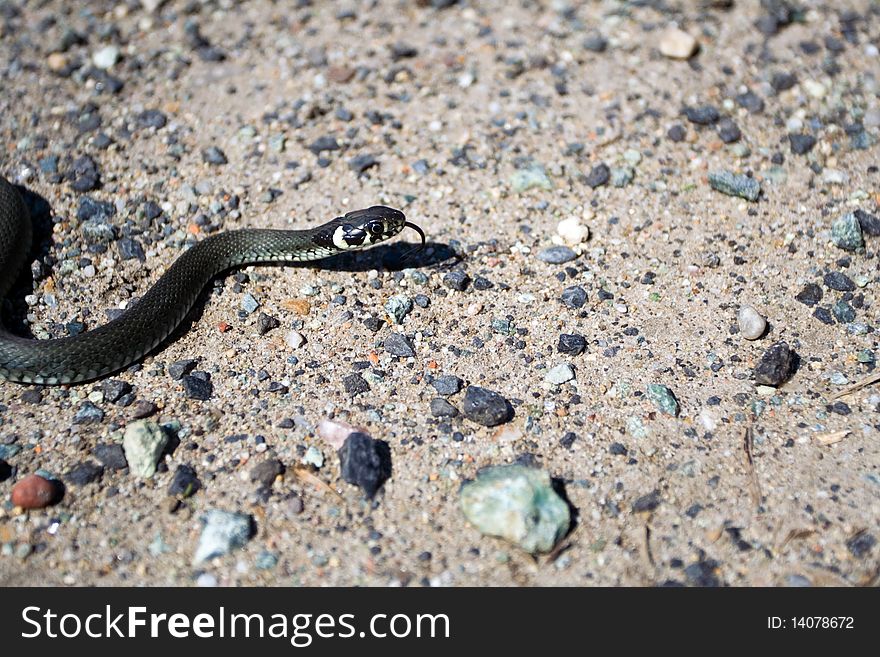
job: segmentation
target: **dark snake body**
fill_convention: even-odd
[[[381,205],[353,212],[310,230],[245,229],[220,233],[206,238],[181,254],[150,289],[117,318],[99,327],[75,336],[45,340],[26,339],[9,333],[0,322],[0,378],[13,382],[55,385],[93,380],[124,368],[150,352],[169,336],[188,314],[206,283],[223,271],[248,264],[312,261],[377,243],[395,235],[409,224],[401,212]],[[22,198],[12,185],[0,176],[0,302],[5,297],[28,257],[32,236],[31,222]]]

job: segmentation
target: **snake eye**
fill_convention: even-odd
[[[365,227],[368,233],[373,236],[381,236],[384,232],[384,227],[383,222],[377,220],[375,221],[370,221]]]

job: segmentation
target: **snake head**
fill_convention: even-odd
[[[371,246],[395,236],[402,231],[404,227],[412,227],[420,234],[423,245],[425,241],[424,234],[419,227],[406,221],[406,217],[401,211],[385,206],[373,206],[369,208],[350,212],[334,221],[331,239],[334,247],[343,250],[353,250]]]

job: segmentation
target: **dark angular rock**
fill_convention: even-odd
[[[187,398],[191,399],[204,401],[210,399],[213,395],[213,384],[207,379],[193,374],[182,375],[181,380]]]
[[[167,116],[162,112],[155,109],[149,109],[140,113],[137,117],[137,123],[140,128],[154,128],[159,129],[163,127],[167,124]]]
[[[823,278],[823,280],[826,286],[833,290],[844,292],[854,291],[856,288],[855,283],[846,275],[841,272],[834,271],[826,274]]]
[[[257,325],[259,335],[264,335],[271,330],[280,326],[280,321],[276,318],[265,313],[261,312],[258,318]]]
[[[719,138],[725,143],[734,143],[740,140],[742,134],[737,124],[731,118],[724,118],[718,123],[717,128]]]
[[[580,286],[571,286],[564,289],[560,298],[563,304],[572,309],[578,309],[584,306],[587,300],[587,292]]]
[[[396,333],[391,333],[384,340],[383,345],[386,351],[391,354],[398,357],[415,357],[415,350],[409,338],[402,334]]]
[[[91,483],[100,479],[104,471],[104,467],[91,461],[84,461],[75,466],[65,474],[64,480],[72,485],[81,486]]]
[[[385,481],[391,476],[392,468],[390,447],[387,442],[374,439],[360,432],[356,432],[349,435],[338,452],[342,478],[349,483],[360,487],[368,498],[372,498]]]
[[[354,157],[349,160],[349,168],[359,175],[371,168],[379,165],[379,161],[375,156],[368,154],[362,154]]]
[[[270,487],[277,477],[285,472],[285,468],[283,464],[279,459],[271,458],[263,461],[255,465],[250,472],[250,480],[266,487]]]
[[[557,348],[558,352],[575,356],[579,355],[585,351],[586,347],[586,340],[583,335],[573,334],[560,334]]]
[[[855,556],[859,558],[866,556],[870,552],[877,542],[876,538],[871,534],[863,530],[846,541],[847,549]]]
[[[331,135],[323,135],[317,139],[308,146],[309,150],[316,155],[322,152],[335,151],[340,149],[340,146],[337,141],[336,138]]]
[[[788,135],[791,151],[793,154],[802,155],[809,153],[817,143],[816,138],[808,134],[802,134],[792,133]]]
[[[123,448],[120,444],[97,444],[91,453],[107,468],[114,470],[121,470],[128,467]]]
[[[89,424],[100,423],[104,418],[104,411],[91,402],[89,401],[84,401],[73,418],[73,424]]]
[[[610,169],[606,164],[600,163],[594,167],[586,177],[584,181],[586,185],[593,189],[607,184],[610,178]]]
[[[81,196],[78,200],[76,215],[78,220],[83,221],[93,220],[106,222],[116,214],[116,209],[113,203],[99,201],[89,196]]]
[[[823,296],[823,292],[820,286],[814,283],[807,283],[800,292],[796,295],[795,299],[800,302],[808,306],[813,306],[821,300]]]
[[[752,114],[757,114],[763,112],[765,104],[762,98],[756,94],[750,91],[740,94],[735,99],[738,104]]]
[[[175,362],[168,366],[168,373],[171,378],[175,380],[180,380],[184,375],[188,374],[193,370],[197,363],[196,359],[184,359]]]
[[[861,210],[856,210],[854,213],[861,227],[861,229],[864,235],[875,236],[880,236],[880,218],[877,217]]]
[[[202,484],[198,478],[195,470],[190,465],[181,464],[177,468],[168,489],[168,495],[173,497],[188,498],[202,488]]]
[[[754,370],[754,378],[756,383],[761,385],[778,386],[785,382],[793,375],[797,360],[797,356],[784,341],[773,345],[766,350]]]
[[[437,417],[456,417],[460,412],[450,403],[445,399],[441,397],[434,397],[430,403],[430,408],[432,416]]]
[[[655,490],[650,493],[642,496],[635,500],[632,505],[632,513],[638,513],[652,511],[659,507],[662,500],[661,499],[659,490]]]
[[[813,313],[813,317],[814,317],[823,323],[827,325],[833,325],[835,321],[831,313],[827,307],[817,307]]]
[[[121,258],[125,260],[137,259],[142,262],[146,261],[146,256],[143,247],[139,241],[131,238],[124,237],[117,242],[117,248]]]
[[[444,285],[457,291],[464,291],[471,281],[470,277],[462,270],[454,270],[444,275],[443,280]]]
[[[466,391],[463,406],[463,413],[465,417],[472,421],[487,427],[493,427],[510,421],[515,414],[509,401],[498,393],[478,386],[469,386]]]
[[[356,372],[343,377],[343,384],[346,394],[352,397],[369,391],[370,387],[367,381],[358,373]]]
[[[131,392],[133,387],[127,382],[117,379],[109,379],[101,382],[100,386],[105,400],[111,403],[117,402],[122,396]]]
[[[439,395],[448,396],[456,394],[460,391],[463,383],[459,377],[452,375],[442,375],[433,379],[431,384]]]

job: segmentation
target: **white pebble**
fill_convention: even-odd
[[[746,339],[751,340],[756,340],[761,337],[766,329],[766,321],[753,307],[745,305],[741,307],[737,315],[737,319],[741,335]]]
[[[563,363],[552,368],[544,377],[545,382],[555,385],[560,385],[569,381],[575,378],[575,373],[570,365]]]
[[[689,34],[677,28],[670,28],[663,32],[660,38],[659,49],[664,56],[675,59],[688,59],[695,53],[698,45],[697,40]]]
[[[589,228],[581,223],[579,217],[570,217],[559,222],[557,226],[557,233],[567,245],[574,246],[580,244],[588,239],[590,234]]]
[[[105,70],[110,68],[118,61],[120,54],[119,48],[112,46],[107,46],[93,53],[92,57],[92,61],[95,66],[100,69]]]
[[[296,349],[305,344],[306,338],[302,334],[295,330],[291,330],[285,337],[286,342],[289,347],[293,349]]]

